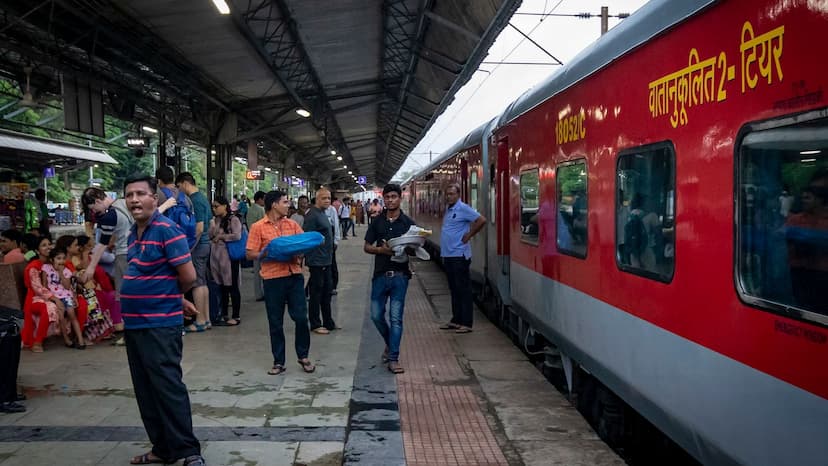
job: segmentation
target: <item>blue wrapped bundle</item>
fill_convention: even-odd
[[[306,253],[320,246],[324,241],[323,235],[314,231],[294,235],[278,237],[274,239],[261,251],[258,258],[262,261],[271,261],[286,262],[291,260],[294,256]]]

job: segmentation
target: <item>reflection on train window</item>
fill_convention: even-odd
[[[478,199],[478,179],[477,170],[473,168],[470,175],[470,204],[475,210],[479,210],[481,208],[477,205]]]
[[[796,312],[804,318],[828,324],[828,208],[828,120],[819,120],[791,126],[750,133],[744,139],[737,154],[737,270],[738,288],[743,299],[753,304],[781,311],[793,308],[806,312]]]
[[[521,240],[535,244],[538,242],[538,217],[539,175],[538,169],[528,170],[520,174],[520,211],[521,233]]]
[[[616,221],[616,258],[618,266],[623,270],[663,282],[670,282],[673,276],[675,260],[675,153],[671,143],[661,143],[622,152],[619,156],[617,164]]]
[[[560,165],[557,169],[557,190],[558,208],[556,225],[557,247],[563,253],[582,258],[586,258],[587,248],[587,229],[588,214],[586,165],[584,161],[577,161]]]

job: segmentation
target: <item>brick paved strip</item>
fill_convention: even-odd
[[[472,389],[473,380],[463,371],[451,346],[452,333],[438,330],[438,324],[434,320],[431,305],[416,278],[410,283],[405,310],[405,327],[401,356],[406,372],[397,378],[401,424],[406,461],[408,466],[461,465],[504,465],[508,464],[483,413],[483,401]]]
[[[123,442],[148,440],[143,427],[133,426],[25,426],[0,426],[0,443],[7,442],[90,441],[114,441]],[[330,441],[343,442],[345,438],[345,427],[195,427],[195,435],[202,441]]]

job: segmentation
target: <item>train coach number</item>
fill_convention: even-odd
[[[580,113],[558,119],[556,126],[556,141],[558,145],[583,139],[584,139],[586,130],[584,125],[585,115],[583,108],[578,112]]]

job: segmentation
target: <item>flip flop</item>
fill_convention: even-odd
[[[302,369],[305,373],[312,373],[315,371],[316,367],[312,362],[299,360],[298,362]]]
[[[462,334],[471,333],[472,331],[472,329],[467,327],[458,327],[460,328],[456,329],[454,333],[457,334]]]
[[[285,372],[286,370],[285,366],[280,365],[276,364],[278,365],[275,365],[269,370],[267,372],[268,375],[279,375]]]
[[[456,330],[460,328],[460,326],[456,324],[452,323],[446,323],[448,324],[441,325],[439,328],[439,329],[444,330]]]
[[[162,459],[157,457],[153,457],[154,455],[150,452],[134,457],[130,460],[130,464],[138,465],[151,464],[164,464],[167,462]]]
[[[394,374],[401,374],[405,372],[404,368],[400,365],[398,361],[389,361],[388,366],[387,366],[389,371]]]

